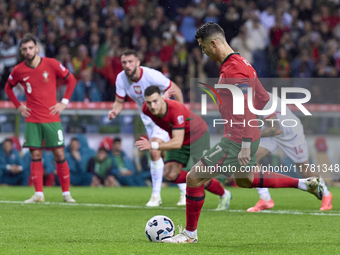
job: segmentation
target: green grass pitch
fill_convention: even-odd
[[[198,228],[198,244],[166,244],[149,242],[145,235],[144,230],[147,220],[153,216],[161,214],[170,217],[175,224],[178,231],[178,225],[185,225],[185,209],[175,206],[180,195],[177,187],[162,188],[163,207],[152,209],[144,207],[150,196],[151,188],[83,188],[71,187],[72,196],[77,200],[77,204],[66,204],[62,202],[60,187],[44,188],[46,203],[42,204],[25,204],[18,202],[29,198],[34,192],[33,187],[0,187],[0,254],[340,254],[340,188],[330,188],[334,198],[332,211],[324,212],[319,212],[320,202],[314,196],[298,190],[290,189],[270,190],[276,206],[270,211],[257,213],[247,213],[246,209],[254,205],[258,199],[257,191],[253,189],[230,188],[233,196],[229,211],[218,212],[211,210],[217,206],[218,198],[206,192],[206,197]]]

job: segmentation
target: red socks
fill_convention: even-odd
[[[44,171],[42,161],[43,160],[39,159],[37,160],[32,160],[31,163],[31,179],[35,188],[35,192],[43,192],[43,175]]]
[[[68,164],[66,160],[60,162],[56,162],[56,167],[57,173],[62,190],[62,192],[67,192],[69,191],[70,181],[70,173]]]
[[[193,188],[191,187],[187,187],[186,190],[186,225],[185,229],[189,231],[195,231],[197,228],[198,221],[202,207],[204,203],[205,194],[204,189],[204,185],[201,185],[203,186]]]
[[[186,177],[188,172],[187,172],[183,170],[182,169],[176,180],[172,181],[172,183],[176,183],[177,184],[182,183],[186,183]]]
[[[254,175],[254,179],[251,188],[259,187],[262,188],[262,187],[267,188],[298,188],[298,184],[299,180],[294,178],[289,177],[281,174],[270,172],[263,172],[265,173],[259,172],[255,172]]]
[[[223,196],[225,191],[221,184],[220,183],[217,179],[211,179],[211,181],[205,189],[210,192],[217,195],[222,196]]]

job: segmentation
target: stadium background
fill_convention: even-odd
[[[336,149],[339,142],[339,110],[337,105],[339,92],[337,81],[340,69],[340,55],[339,42],[340,36],[339,1],[288,0],[278,1],[224,1],[220,0],[210,1],[161,0],[147,1],[130,0],[124,1],[85,1],[79,0],[73,1],[53,0],[28,1],[0,1],[0,65],[1,75],[0,98],[0,141],[9,136],[17,135],[22,143],[23,126],[24,120],[20,117],[7,100],[3,89],[11,68],[21,60],[18,54],[18,44],[25,33],[30,32],[39,39],[40,55],[56,58],[66,66],[77,78],[78,84],[72,99],[74,101],[62,115],[62,120],[66,136],[66,145],[75,134],[82,133],[86,135],[90,148],[97,149],[102,138],[106,136],[122,136],[123,149],[131,157],[135,157],[133,153],[133,145],[136,138],[143,133],[141,124],[134,104],[127,98],[126,109],[116,120],[109,122],[106,116],[111,103],[100,103],[114,100],[115,90],[115,77],[121,70],[120,55],[124,49],[131,48],[137,50],[143,65],[157,69],[172,80],[182,89],[185,101],[189,102],[193,95],[189,87],[190,79],[194,77],[202,79],[218,77],[219,65],[209,60],[199,49],[194,37],[197,28],[202,24],[209,21],[218,22],[226,32],[227,40],[236,51],[249,60],[256,70],[260,78],[268,78],[280,82],[279,86],[303,86],[311,91],[312,117],[302,117],[311,156],[311,162],[316,163],[318,151],[315,145],[317,138],[321,135],[325,136],[328,147],[326,152],[332,164],[339,163],[339,155]],[[267,160],[275,164],[291,164],[278,150],[275,155]],[[64,84],[60,81],[58,85],[58,97],[61,98],[65,90]],[[24,101],[25,95],[18,85],[16,96]],[[292,78],[304,78],[295,83],[287,82]],[[212,144],[220,137],[212,134]],[[83,84],[92,84],[89,90]],[[267,89],[275,83],[268,82]]]

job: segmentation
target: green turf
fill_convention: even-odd
[[[331,188],[334,197],[333,210],[329,212],[319,212],[320,203],[314,196],[297,190],[287,189],[272,190],[271,194],[275,201],[274,213],[248,213],[244,211],[255,204],[258,198],[256,190],[250,190],[238,188],[231,189],[233,197],[229,212],[208,211],[217,207],[218,197],[206,193],[205,205],[200,218],[198,232],[199,242],[195,244],[174,244],[150,243],[145,236],[144,229],[147,220],[153,216],[161,214],[170,217],[176,226],[181,225],[185,226],[185,210],[175,206],[179,196],[179,190],[175,188],[166,188],[162,189],[163,208],[151,209],[144,207],[150,195],[151,188],[71,188],[72,195],[77,201],[77,205],[61,204],[62,200],[60,188],[45,188],[45,201],[56,203],[34,204],[8,203],[3,201],[22,201],[30,197],[33,193],[33,187],[0,187],[0,254],[340,254],[340,248],[340,188]],[[130,205],[130,208],[121,208],[107,205]],[[163,207],[172,207],[167,209]]]

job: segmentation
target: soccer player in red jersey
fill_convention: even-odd
[[[31,176],[35,189],[35,194],[24,203],[44,202],[43,185],[42,145],[44,140],[46,149],[52,150],[56,164],[56,168],[62,190],[64,201],[69,202],[76,202],[71,196],[69,191],[70,181],[69,164],[65,161],[64,144],[64,136],[60,119],[60,114],[65,108],[68,103],[76,84],[74,76],[60,63],[57,60],[38,56],[38,47],[35,39],[31,34],[25,35],[20,44],[20,50],[25,60],[14,67],[8,79],[5,90],[9,98],[25,119],[24,145],[22,146],[30,149],[31,157]],[[56,101],[56,82],[58,77],[67,81],[67,88],[63,99],[59,102]],[[17,99],[13,92],[13,87],[20,83],[24,87],[27,99],[26,105],[20,103]]]
[[[317,198],[321,200],[323,195],[323,190],[318,178],[298,179],[291,178],[277,173],[248,171],[256,166],[256,153],[260,139],[260,131],[255,121],[248,125],[248,121],[256,118],[255,114],[250,111],[248,107],[248,88],[252,87],[252,99],[254,108],[261,111],[268,101],[270,97],[256,77],[256,72],[246,59],[242,58],[239,54],[234,52],[226,41],[223,29],[217,23],[209,22],[198,29],[195,36],[204,53],[214,61],[219,61],[222,65],[220,73],[220,77],[219,84],[224,84],[235,85],[242,91],[244,95],[234,99],[229,89],[222,88],[218,88],[217,91],[222,100],[223,105],[219,105],[219,110],[223,119],[227,119],[228,123],[224,125],[224,134],[220,142],[215,145],[205,154],[200,159],[191,169],[187,176],[186,211],[186,227],[181,233],[171,238],[166,239],[162,242],[177,243],[193,243],[197,242],[197,226],[199,217],[204,201],[205,194],[203,185],[206,181],[221,173],[211,171],[209,176],[203,174],[209,166],[213,166],[234,167],[229,169],[237,169],[234,175],[236,184],[241,187],[248,188],[264,187],[271,188],[298,188],[314,194]],[[244,101],[244,115],[233,115],[233,100],[240,100]],[[231,176],[233,171],[225,175]]]
[[[195,163],[204,153],[204,151],[210,149],[210,140],[207,123],[202,118],[190,110],[180,102],[172,100],[163,100],[159,86],[150,86],[144,91],[145,101],[142,108],[143,113],[151,118],[154,123],[169,133],[170,137],[169,141],[160,143],[158,142],[150,142],[143,137],[134,144],[141,150],[148,150],[152,149],[157,150],[166,151],[164,162],[164,177],[169,181],[175,183],[186,183],[187,172],[182,169],[188,165],[191,157]],[[204,183],[204,188],[214,194],[219,195],[220,199],[217,210],[223,210],[228,209],[231,197],[230,192],[224,189],[218,180],[212,179]]]

